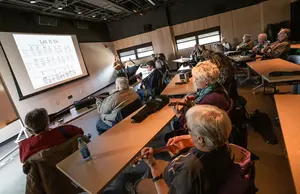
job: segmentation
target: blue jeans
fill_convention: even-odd
[[[100,119],[99,119],[96,125],[96,128],[99,134],[100,135],[112,127],[108,125],[105,123],[105,122]]]
[[[148,98],[152,95],[152,93],[150,89],[145,89],[147,90],[142,89],[139,89],[138,88],[137,93],[139,96],[142,102],[144,102],[145,98],[147,99]]]

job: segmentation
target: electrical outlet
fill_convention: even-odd
[[[74,96],[70,95],[69,94],[68,99],[72,99],[73,97]]]

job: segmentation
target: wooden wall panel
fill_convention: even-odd
[[[137,35],[132,37],[132,42],[133,46],[142,44],[142,42],[141,35]]]
[[[187,34],[185,33],[190,33],[196,31],[197,31],[195,24],[195,22],[194,21],[191,21],[183,23],[184,29],[184,33]]]
[[[145,33],[141,34],[141,36],[142,44],[151,42],[151,40],[150,33]]]
[[[128,38],[123,39],[123,42],[124,48],[135,46],[133,44],[132,37],[128,37]]]
[[[185,33],[184,25],[183,24],[180,24],[172,26],[173,32],[174,32],[174,36],[177,36]]]
[[[234,41],[234,32],[232,16],[232,12],[230,11],[231,12],[226,12],[219,15],[220,25],[222,37],[226,37],[227,41],[230,41],[228,42],[233,43]]]
[[[203,30],[208,28],[207,25],[207,19],[205,18],[200,18],[202,19],[195,20],[195,25],[196,31],[198,31]]]
[[[267,0],[269,1],[265,1],[259,5],[261,10],[261,20],[262,18],[261,24],[261,28],[264,29],[265,28],[267,24],[278,23],[285,20],[290,20],[290,0]]]
[[[253,40],[257,38],[258,34],[262,32],[261,27],[261,21],[259,5],[253,5],[255,6],[251,6],[244,8],[232,11],[233,24],[234,32],[234,43],[237,44],[237,43],[242,41],[242,37],[245,33],[250,34]]]
[[[213,15],[215,16],[210,16],[206,18],[207,20],[207,27],[210,28],[215,27],[220,25],[219,19],[219,15]]]

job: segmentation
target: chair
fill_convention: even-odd
[[[117,115],[116,121],[117,123],[119,122],[130,115],[131,114],[137,110],[142,106],[142,103],[140,99],[136,99],[136,100],[132,102],[123,108],[121,110]]]
[[[292,62],[293,63],[300,65],[300,55],[292,55],[288,57],[288,61]],[[295,84],[297,85],[293,85],[292,88],[292,94],[300,94],[300,84]]]

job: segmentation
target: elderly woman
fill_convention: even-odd
[[[187,114],[186,114],[187,126],[190,135],[184,136],[192,142],[194,146],[189,151],[179,155],[168,164],[164,171],[162,171],[154,157],[152,148],[144,148],[142,151],[142,155],[144,156],[144,160],[150,168],[156,190],[158,194],[195,194],[218,193],[222,185],[224,184],[233,164],[232,160],[230,158],[230,153],[227,145],[227,141],[231,132],[231,123],[227,114],[219,108],[208,105],[197,105],[188,110]],[[169,150],[173,150],[172,147],[179,147],[178,141],[173,140],[168,143]]]
[[[111,128],[112,126],[116,124],[116,118],[119,111],[127,105],[136,100],[139,98],[135,91],[134,90],[129,88],[129,86],[128,79],[124,77],[120,77],[116,79],[116,90],[112,92],[109,96],[104,99],[97,99],[96,103],[97,105],[97,109],[100,114],[100,118],[96,126],[98,133],[100,134]]]
[[[220,74],[218,82],[226,88],[224,89],[228,89],[231,84],[234,77],[234,69],[233,69],[231,60],[226,56],[221,53],[215,52],[216,53],[212,53],[209,57],[210,62],[214,64],[219,68]]]

